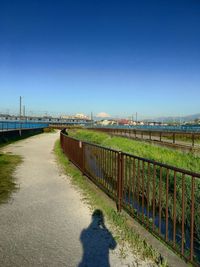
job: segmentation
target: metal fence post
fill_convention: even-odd
[[[175,144],[175,133],[173,133],[173,144]]]
[[[118,212],[121,212],[122,206],[122,170],[123,172],[122,167],[122,153],[120,152],[118,152],[118,170],[117,185],[117,208]]]
[[[82,172],[83,176],[85,173],[85,144],[86,143],[82,142]]]
[[[194,147],[195,137],[193,133],[192,136],[192,147]]]

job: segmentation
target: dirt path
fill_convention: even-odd
[[[54,144],[59,135],[59,133],[38,135],[8,146],[3,151],[21,155],[24,159],[23,163],[18,167],[15,175],[20,186],[20,188],[13,196],[12,200],[8,203],[0,206],[0,266],[4,267],[43,266],[53,266],[57,267],[64,266],[94,267],[97,266],[101,267],[142,266],[151,266],[141,261],[138,266],[138,260],[131,254],[124,259],[121,258],[120,253],[121,249],[107,228],[99,227],[98,222],[94,217],[91,224],[91,218],[92,212],[87,205],[83,203],[81,194],[71,185],[69,180],[66,175],[61,174],[54,158],[53,149]]]

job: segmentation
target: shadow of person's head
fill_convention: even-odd
[[[92,217],[92,223],[97,225],[97,226],[105,228],[104,220],[104,216],[102,211],[98,209],[97,209],[93,212]]]

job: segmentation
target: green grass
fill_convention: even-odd
[[[177,141],[187,142],[188,144],[192,144],[192,137],[190,136],[185,136],[180,134],[176,134],[175,139]],[[195,138],[194,143],[196,144],[200,144],[200,138],[199,136],[195,136]],[[163,141],[164,139],[168,140],[172,140],[174,138],[171,136],[167,136],[166,134],[166,137],[163,133]]]
[[[21,157],[16,155],[4,154],[0,153],[0,203],[4,203],[8,201],[11,195],[11,193],[17,190],[17,185],[13,177],[13,172],[14,172],[17,165],[22,161]]]
[[[105,133],[101,133],[89,130],[72,130],[68,132],[70,136],[86,141],[101,145],[132,154],[138,156],[157,161],[163,163],[181,168],[195,172],[200,172],[200,157],[196,156],[191,153],[186,153],[166,148],[159,147],[155,145],[144,142],[133,140],[126,138],[121,137],[111,136]]]
[[[53,128],[49,127],[45,128],[43,130],[44,133],[55,133],[57,131]]]
[[[115,230],[115,238],[117,242],[121,244],[125,241],[128,241],[131,246],[134,250],[134,252],[138,253],[144,259],[148,258],[152,260],[158,264],[158,266],[167,266],[166,261],[161,264],[161,258],[158,252],[157,252],[142,238],[128,225],[127,220],[127,215],[117,212],[115,207],[112,207],[103,195],[102,192],[100,195],[94,188],[85,176],[83,176],[79,170],[71,164],[67,158],[63,153],[60,144],[59,139],[55,145],[54,149],[58,162],[61,166],[66,174],[70,176],[72,183],[80,189],[86,201],[92,209],[101,209],[108,220],[113,226]],[[124,253],[122,250],[122,254]]]

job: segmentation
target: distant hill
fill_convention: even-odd
[[[191,115],[183,116],[175,116],[171,117],[173,116],[167,117],[160,117],[152,119],[153,120],[163,122],[176,121],[180,121],[180,119],[183,123],[183,121],[185,122],[194,121],[196,119],[200,119],[200,113]]]

